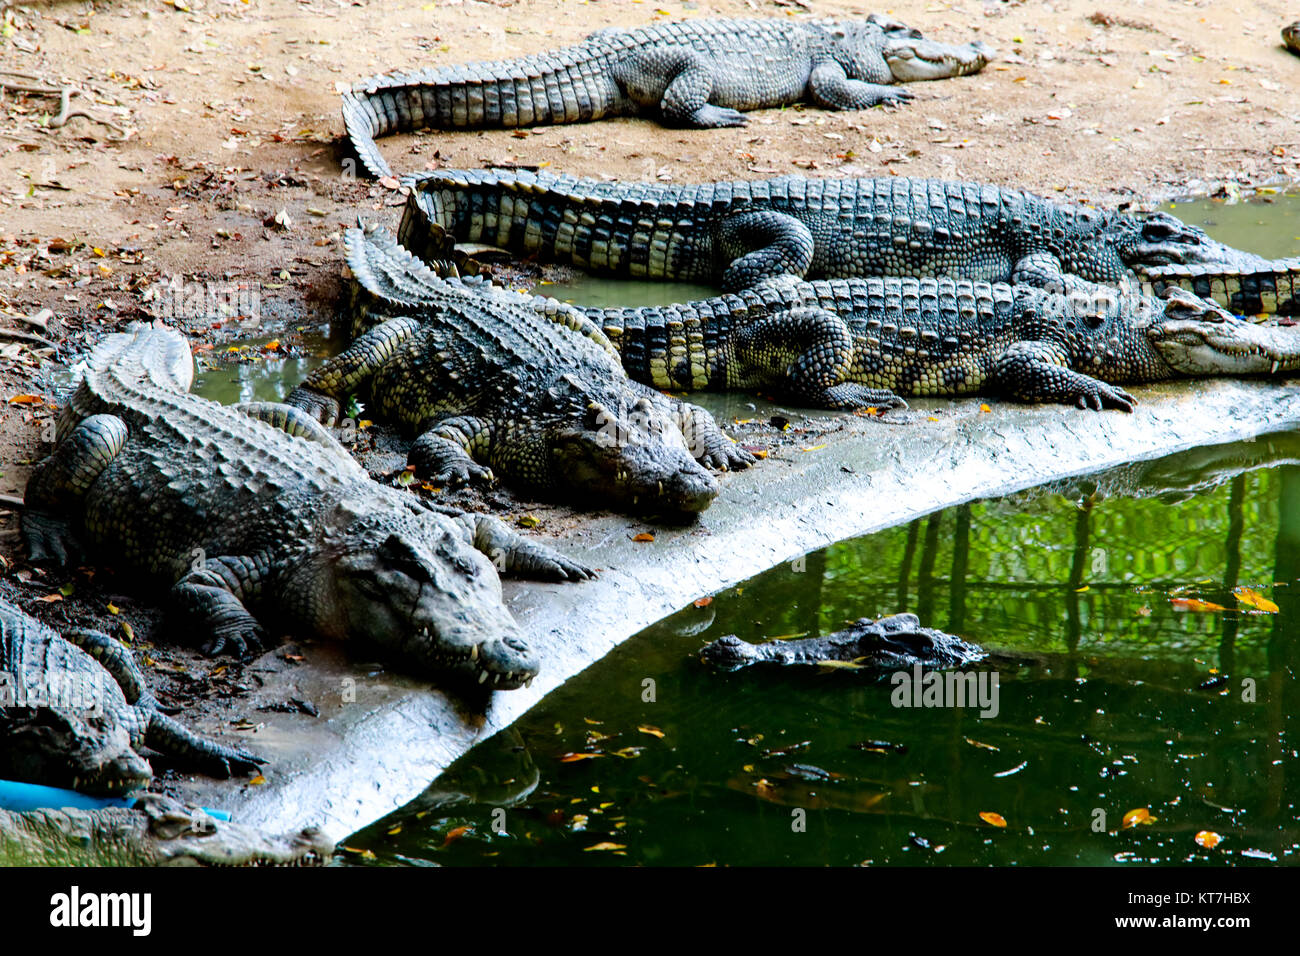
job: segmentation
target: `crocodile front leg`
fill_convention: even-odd
[[[731,291],[747,288],[765,280],[787,275],[801,279],[812,265],[816,244],[809,228],[797,218],[774,211],[749,211],[729,216],[717,224],[715,236],[715,247],[725,261],[730,260],[721,280],[723,289]]]
[[[679,402],[675,411],[680,428],[693,457],[707,467],[724,471],[745,469],[756,462],[756,458],[724,433],[708,411],[699,406],[685,402]]]
[[[707,56],[687,47],[656,47],[643,51],[630,53],[611,65],[612,76],[627,97],[641,107],[657,106],[664,121],[673,125],[703,128],[745,126],[749,119],[742,112],[708,103],[714,88],[713,65]]]
[[[827,109],[840,110],[861,110],[881,104],[894,105],[913,99],[913,94],[903,87],[879,84],[849,78],[843,67],[833,61],[820,64],[811,71],[808,86],[808,97],[817,105]]]
[[[128,428],[123,420],[113,415],[99,414],[85,418],[61,441],[52,454],[35,468],[26,486],[25,497],[26,506],[21,521],[21,530],[32,562],[64,566],[80,557],[83,550],[72,528],[71,518],[80,512],[83,498],[90,487],[121,451],[128,437]]]
[[[73,629],[63,632],[64,638],[93,656],[113,678],[120,687],[127,702],[132,705],[139,705],[142,701],[149,705],[153,705],[152,695],[148,692],[143,674],[129,649],[119,641],[100,631],[89,629]]]
[[[596,576],[594,571],[548,547],[529,540],[513,532],[497,519],[490,516],[434,508],[454,518],[468,529],[473,546],[488,557],[500,573],[510,573],[541,580],[583,580]]]
[[[177,758],[186,764],[213,777],[224,779],[236,774],[253,773],[267,761],[245,751],[227,746],[204,738],[174,719],[156,711],[148,711],[145,716],[147,721],[142,742],[161,753]]]
[[[420,328],[419,319],[404,316],[391,319],[365,333],[341,354],[313,370],[302,383],[286,397],[285,404],[298,408],[327,427],[337,424],[342,400],[363,386],[394,353],[396,349]]]
[[[1123,390],[1069,368],[1068,358],[1061,349],[1047,342],[1015,342],[997,359],[990,383],[1018,399],[1029,402],[1057,402],[1100,411],[1105,408],[1114,408],[1127,412],[1132,412],[1137,400]]]
[[[455,487],[474,481],[493,482],[495,477],[491,469],[477,462],[486,456],[491,445],[492,425],[486,420],[471,416],[459,416],[441,421],[436,426],[425,432],[413,443],[408,456],[408,463],[415,466],[416,474],[434,483]]]
[[[197,642],[203,653],[213,657],[227,649],[244,659],[263,647],[265,633],[260,623],[247,609],[246,602],[257,597],[263,584],[266,562],[247,557],[219,556],[199,558],[193,569],[172,588],[172,599],[179,616],[197,627]]]
[[[907,407],[906,402],[891,390],[870,388],[858,383],[845,381],[852,369],[854,346],[852,333],[838,315],[819,308],[800,308],[765,316],[738,329],[734,335],[735,371],[728,374],[728,383],[743,386],[777,385],[795,399],[815,406],[838,410],[871,407],[886,409]]]

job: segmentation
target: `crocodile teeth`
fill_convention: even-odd
[[[1272,364],[1271,372],[1275,375],[1278,371],[1281,363],[1275,360]]]
[[[480,672],[478,683],[482,684],[486,682],[488,677],[488,671],[484,670]]]
[[[471,649],[470,658],[472,660],[477,660],[479,656],[479,645],[473,645]]]

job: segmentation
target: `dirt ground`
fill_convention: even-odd
[[[327,322],[339,289],[341,231],[360,216],[392,225],[401,199],[394,191],[343,173],[337,89],[363,76],[400,68],[533,53],[576,41],[592,29],[685,17],[859,15],[879,8],[941,40],[984,39],[1000,57],[978,77],[911,86],[917,99],[900,109],[841,114],[798,108],[756,113],[745,129],[681,131],[636,118],[522,131],[420,134],[382,140],[381,147],[397,171],[521,162],[584,175],[681,181],[804,173],[815,176],[906,175],[981,180],[1099,204],[1143,203],[1188,191],[1215,192],[1298,178],[1300,109],[1291,97],[1300,65],[1279,43],[1279,30],[1295,13],[1276,0],[1211,3],[1207,0],[897,3],[876,7],[826,0],[487,0],[118,0],[111,2],[0,4],[0,68],[36,79],[0,78],[23,86],[77,86],[89,96],[72,98],[108,123],[76,118],[52,127],[58,98],[10,91],[0,98],[0,494],[18,496],[55,413],[54,376],[109,328],[147,314],[146,290],[160,282],[218,283],[220,289],[255,289],[279,355],[302,347],[297,331]],[[104,608],[110,598],[126,620],[151,629],[156,612],[122,594],[110,575],[48,578],[23,567],[17,553],[16,514],[0,503],[0,591],[28,598],[74,584],[67,602],[50,601],[48,617],[111,625]],[[267,349],[228,353],[224,340],[250,334],[246,322],[214,319],[191,328],[205,361],[258,361]],[[186,678],[186,664],[158,657],[176,694],[238,695],[251,689],[233,667],[223,684]]]

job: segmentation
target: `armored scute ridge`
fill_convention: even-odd
[[[878,676],[908,670],[917,665],[927,668],[959,667],[987,657],[982,648],[953,635],[922,626],[916,615],[904,613],[875,620],[862,618],[845,629],[821,637],[791,640],[774,640],[754,645],[729,634],[707,645],[701,651],[702,658],[717,669],[732,671],[756,664],[788,666],[816,665],[828,662],[851,663]]]
[[[1243,265],[1238,269],[1216,263],[1198,264],[1174,264],[1146,269],[1141,277],[1144,290],[1160,295],[1170,288],[1180,288],[1217,303],[1239,315],[1275,314],[1290,316],[1300,315],[1300,258],[1290,258]]]
[[[349,266],[358,284],[376,284],[390,256],[410,267],[418,287],[437,297],[436,309],[422,310],[413,302],[412,316],[395,317],[363,335],[343,354],[315,370],[285,401],[328,425],[337,421],[340,401],[365,386],[370,404],[382,416],[402,424],[416,437],[410,457],[418,473],[439,484],[491,478],[494,472],[534,493],[594,504],[674,514],[702,512],[719,492],[717,483],[704,467],[745,468],[755,459],[721,433],[708,412],[630,380],[605,336],[589,321],[572,329],[535,312],[525,299],[485,286],[472,289],[443,280],[399,248],[390,234],[352,229],[346,236]],[[386,304],[400,310],[395,298]]]
[[[720,284],[733,291],[773,277],[946,276],[970,280],[1024,282],[1061,291],[1086,282],[1117,284],[1147,269],[1171,264],[1213,264],[1227,270],[1266,267],[1267,260],[1223,245],[1166,213],[1141,218],[1053,202],[1028,193],[975,183],[903,178],[845,179],[796,177],[680,186],[654,183],[610,183],[544,173],[443,170],[404,178],[410,192],[398,236],[404,247],[429,259],[445,248],[446,239],[483,243],[604,274]]]
[[[252,653],[267,639],[284,633],[366,641],[408,667],[430,675],[467,677],[494,688],[518,687],[536,675],[538,663],[503,604],[496,567],[551,580],[583,579],[592,573],[580,564],[508,531],[497,519],[431,507],[412,495],[376,484],[320,425],[295,408],[268,403],[229,408],[188,394],[194,365],[185,339],[166,327],[137,326],[102,340],[62,417],[55,452],[32,472],[21,529],[33,561],[67,565],[88,556],[168,591],[175,618],[206,652]]]
[[[109,866],[317,866],[327,863],[333,852],[333,844],[312,828],[291,835],[265,835],[245,825],[219,820],[159,794],[144,794],[133,806],[94,810],[49,809],[15,812],[0,810],[0,866],[104,867]]]
[[[361,81],[342,97],[345,129],[365,169],[376,177],[394,175],[373,141],[377,136],[420,129],[508,128],[594,120],[602,117],[651,113],[670,125],[698,127],[738,126],[747,120],[741,111],[808,101],[829,109],[854,110],[910,98],[891,84],[972,74],[982,69],[993,53],[983,44],[948,45],[926,40],[916,31],[887,17],[874,15],[862,21],[724,20],[701,19],[628,30],[613,27],[593,33],[578,45],[534,56],[383,75]]]
[[[71,630],[62,635],[0,599],[0,777],[94,794],[122,794],[148,786],[153,770],[138,751],[145,745],[223,779],[233,772],[251,772],[265,761],[244,751],[207,740],[159,711],[128,648],[109,636],[92,630]]]
[[[621,309],[579,308],[542,297],[515,296],[561,324],[595,324],[620,353],[629,377],[661,389],[775,388],[794,400],[831,409],[904,406],[901,396],[953,396],[996,392],[1026,401],[1060,402],[1087,408],[1132,410],[1134,398],[1118,386],[1185,376],[1269,374],[1300,368],[1300,328],[1251,323],[1179,289],[1160,299],[1096,287],[1067,296],[1030,286],[927,278],[875,278],[802,282],[790,279],[765,283],[730,295],[678,305]],[[446,293],[422,279],[419,264],[400,249],[374,249],[367,271],[357,277],[367,294],[356,299],[357,315],[419,305],[435,310]],[[480,280],[443,280],[469,288],[485,287]]]

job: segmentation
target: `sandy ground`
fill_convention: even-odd
[[[297,330],[327,322],[339,289],[341,231],[358,217],[394,224],[399,195],[343,171],[337,87],[369,74],[406,67],[532,53],[575,41],[594,28],[683,17],[807,15],[795,0],[490,0],[384,0],[119,0],[2,6],[0,69],[35,76],[37,85],[74,85],[90,94],[82,103],[113,126],[77,118],[51,129],[58,102],[48,97],[5,92],[0,102],[0,328],[29,338],[0,337],[0,494],[19,495],[55,412],[53,375],[108,328],[145,314],[144,290],[157,282],[212,283],[218,292],[254,290],[280,353],[300,347]],[[1141,203],[1166,195],[1295,179],[1300,161],[1299,109],[1291,98],[1300,62],[1281,47],[1277,31],[1295,15],[1277,0],[1216,4],[1203,0],[918,3],[873,7],[815,0],[806,7],[817,15],[860,15],[879,8],[943,40],[984,39],[1001,55],[981,76],[912,86],[917,99],[901,109],[838,114],[798,108],[757,113],[745,129],[682,131],[635,119],[527,131],[414,135],[380,141],[398,171],[522,162],[585,175],[684,181],[800,173],[817,176],[932,176],[990,181],[1088,202]],[[84,620],[120,630],[121,619],[150,631],[157,618],[148,601],[130,600],[130,584],[82,570],[67,600],[38,605],[55,621]],[[0,510],[0,590],[29,599],[65,584],[21,567],[13,513]],[[160,655],[156,664],[174,695],[236,696],[249,690],[237,667],[191,681],[185,660]],[[212,318],[193,329],[208,361],[256,361],[260,353],[228,354],[223,340],[249,334],[247,323]],[[109,598],[122,613],[116,622],[105,615]]]

